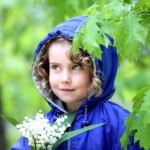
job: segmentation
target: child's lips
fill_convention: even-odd
[[[61,91],[66,92],[71,92],[75,90],[73,89],[62,88],[61,90],[60,88]]]

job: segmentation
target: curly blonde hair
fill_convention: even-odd
[[[42,89],[51,90],[51,88],[49,82],[49,65],[48,50],[51,45],[55,43],[66,43],[72,45],[72,41],[70,40],[58,37],[46,43],[42,50],[40,52],[35,61],[33,66],[36,71],[36,75],[41,82],[40,81],[40,86]],[[82,51],[84,50],[80,49],[79,50],[76,54],[72,54],[72,52],[70,56],[71,61],[80,65],[84,67],[85,66],[89,66],[91,71],[90,70],[91,76],[91,84],[89,88],[88,98],[89,97],[93,96],[97,96],[101,95],[102,91],[101,86],[102,85],[101,81],[96,74],[96,70],[93,62],[91,57],[87,51]]]

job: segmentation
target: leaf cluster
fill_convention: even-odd
[[[135,59],[137,59],[138,53],[142,46],[147,47],[145,48],[150,49],[150,14],[150,10],[149,12],[150,7],[149,3],[145,0],[141,0],[136,3],[130,3],[128,4],[123,1],[116,0],[112,1],[108,2],[110,3],[104,3],[96,4],[90,7],[87,12],[89,17],[85,20],[84,24],[80,31],[76,34],[73,40],[73,48],[75,53],[79,48],[81,48],[88,51],[93,57],[101,58],[101,53],[99,50],[99,45],[103,45],[108,48],[108,45],[112,45],[116,47],[119,57],[120,61],[121,61],[125,58],[129,58],[130,60]],[[114,39],[114,42],[110,42],[109,38],[105,35],[108,35]]]
[[[129,144],[129,140],[128,137],[129,135],[134,136],[134,142],[135,142],[139,141],[140,145],[140,147],[145,148],[143,149],[148,150],[150,147],[150,141],[149,143],[150,135],[150,99],[150,86],[148,87],[146,87],[140,90],[137,94],[133,99],[134,104],[133,105],[133,110],[129,117],[127,119],[125,123],[126,127],[126,130],[121,139],[121,143],[122,143],[124,149],[127,149],[126,145]]]

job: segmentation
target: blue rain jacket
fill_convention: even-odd
[[[78,110],[75,119],[72,124],[71,130],[74,130],[82,128],[86,126],[94,124],[105,123],[104,125],[99,127],[76,136],[65,142],[60,145],[56,150],[122,150],[120,140],[121,136],[125,130],[125,126],[124,125],[125,119],[129,116],[129,112],[120,106],[108,100],[113,96],[115,90],[114,85],[118,64],[118,59],[115,47],[108,46],[107,50],[104,46],[101,46],[102,50],[102,60],[96,59],[95,61],[97,74],[102,81],[102,91],[103,89],[102,95],[98,97],[94,97],[86,98]],[[75,17],[68,20],[58,25],[50,32],[48,34],[38,45],[34,57],[34,61],[38,57],[39,52],[43,49],[44,45],[52,39],[56,37],[61,37],[69,39],[73,39],[75,33],[79,31],[84,24],[87,17],[83,16],[79,17]],[[52,109],[49,113],[45,114],[45,115],[52,123],[56,117],[67,111],[63,107],[62,103],[59,99],[55,99],[49,94],[41,89],[39,85],[40,81],[37,76],[33,66],[33,78],[36,86],[39,91],[47,100]],[[21,137],[17,143],[10,150],[29,150],[28,144],[25,138]],[[139,150],[139,143],[133,144],[133,138],[128,146],[128,150]],[[111,38],[109,39],[113,42]]]

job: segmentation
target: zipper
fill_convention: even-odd
[[[71,150],[71,140],[69,139],[68,141],[67,150]]]
[[[67,146],[67,150],[71,150],[71,139],[68,139]],[[69,133],[71,130],[71,126],[69,129]]]

